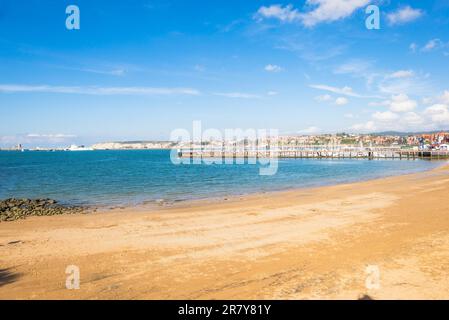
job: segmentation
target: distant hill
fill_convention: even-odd
[[[91,146],[95,150],[110,150],[133,149],[169,149],[174,146],[174,142],[164,141],[125,141],[121,142],[110,142],[98,143]]]
[[[441,132],[449,132],[449,130],[434,130],[436,131],[432,131],[412,132],[408,132],[390,131],[378,132],[370,133],[370,135],[387,136],[407,136],[414,135],[429,134],[433,134]]]
[[[159,140],[138,140],[134,141],[117,141],[111,142],[109,143],[127,144],[139,144],[156,143],[171,143],[171,141]]]

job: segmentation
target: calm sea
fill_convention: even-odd
[[[280,160],[277,174],[270,176],[260,176],[258,165],[172,165],[168,150],[125,151],[45,152],[14,152],[0,151],[0,199],[12,197],[21,198],[51,198],[67,203],[105,205],[128,205],[139,204],[149,201],[163,201],[172,202],[193,199],[224,197],[233,195],[336,184],[427,170],[436,167],[442,163],[419,160],[384,160],[296,159]]]

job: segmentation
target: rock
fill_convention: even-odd
[[[47,199],[17,199],[11,198],[0,201],[0,221],[13,221],[21,219],[24,219],[29,216],[49,216],[66,214],[87,213],[87,208],[79,206],[68,206],[60,205],[56,200],[45,198]]]

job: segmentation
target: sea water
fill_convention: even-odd
[[[19,198],[50,198],[70,204],[111,205],[132,205],[155,201],[175,202],[192,199],[215,198],[244,194],[337,184],[429,170],[441,164],[439,161],[413,160],[322,159],[280,159],[277,173],[272,176],[260,176],[258,165],[246,164],[221,164],[206,165],[190,164],[175,165],[170,161],[170,150],[119,150],[121,151],[45,152],[24,152],[0,151],[0,199],[12,197]]]

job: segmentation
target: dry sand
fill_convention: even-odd
[[[429,172],[344,185],[249,196],[217,202],[194,202],[171,208],[126,208],[86,215],[47,217],[33,217],[26,220],[0,224],[0,299],[356,299],[365,294],[375,299],[449,299],[449,165]],[[69,265],[78,265],[81,273],[81,286],[79,290],[67,290],[65,269]],[[366,287],[368,265],[380,271],[379,287]]]

